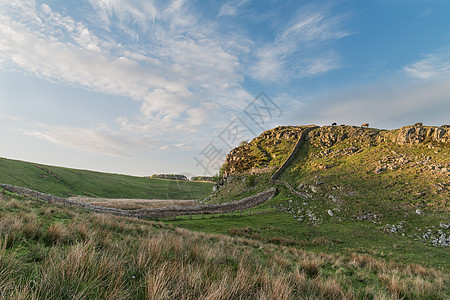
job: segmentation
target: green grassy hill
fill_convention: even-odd
[[[258,208],[277,208],[278,215],[253,215],[246,219],[214,218],[199,222],[185,219],[175,221],[178,225],[194,230],[206,230],[210,232],[225,233],[265,240],[269,240],[278,237],[313,251],[330,251],[340,253],[354,251],[403,262],[412,262],[431,265],[449,270],[450,240],[450,130],[434,127],[407,127],[391,131],[347,126],[330,126],[314,129],[308,133],[293,161],[288,166],[274,185],[278,187],[278,195]],[[212,203],[225,202],[256,193],[269,187],[269,177],[276,170],[267,167],[282,165],[275,158],[279,157],[277,147],[282,144],[285,149],[293,149],[299,131],[304,130],[306,126],[292,127],[283,126],[265,132],[250,142],[230,151],[224,169],[226,175],[208,201]],[[264,160],[253,155],[259,149],[263,149],[266,154]],[[286,181],[293,189],[287,188]],[[284,151],[283,158],[288,158]]]
[[[433,127],[407,127],[391,131],[347,126],[328,126],[318,128],[309,132],[294,160],[283,173],[280,179],[284,180],[297,190],[317,199],[326,197],[337,202],[338,198],[354,207],[357,203],[377,204],[388,203],[398,205],[419,207],[425,209],[449,211],[450,181],[450,129]],[[233,149],[227,157],[224,167],[225,179],[221,182],[232,183],[224,185],[210,198],[219,202],[244,193],[250,193],[261,185],[268,185],[268,178],[282,163],[293,148],[301,131],[308,127],[302,126],[282,126],[265,132],[250,142]],[[355,204],[355,197],[361,200]],[[280,144],[284,150],[280,151]],[[260,155],[253,155],[259,151]]]
[[[153,199],[190,199],[195,200],[204,198],[211,192],[212,183],[200,182],[177,181],[147,178],[74,169],[42,165],[33,163],[0,158],[0,183],[15,185],[29,188],[42,192],[64,197],[79,195],[82,196],[114,198]]]

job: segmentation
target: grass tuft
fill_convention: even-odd
[[[45,235],[44,239],[47,245],[61,244],[69,240],[68,239],[69,234],[67,228],[63,225],[59,223],[54,223],[49,226]]]

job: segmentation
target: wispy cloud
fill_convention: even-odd
[[[234,0],[226,3],[221,6],[219,12],[218,17],[225,16],[236,16],[238,13],[240,8],[250,2],[250,0]]]
[[[284,30],[277,34],[272,43],[264,45],[256,52],[256,60],[251,68],[250,76],[259,80],[276,81],[312,76],[327,72],[338,67],[338,57],[333,50],[326,50],[321,47],[325,42],[335,41],[351,34],[343,28],[343,22],[346,16],[332,16],[331,11],[331,7],[314,5],[310,5],[302,7],[292,20],[286,26]]]
[[[103,26],[108,29],[113,26],[118,28],[132,37],[137,40],[139,39],[139,33],[133,28],[133,24],[138,24],[140,28],[148,29],[155,24],[153,23],[159,12],[157,7],[154,1],[150,0],[145,1],[133,0],[88,0],[89,2],[96,11],[99,19],[98,25]],[[117,23],[113,22],[114,19]]]
[[[245,95],[245,99],[232,99],[221,104],[225,106],[235,105],[237,102],[251,98],[241,86],[243,78],[239,71],[240,65],[238,57],[227,51],[226,39],[222,42],[202,24],[198,24],[194,16],[188,12],[185,1],[173,1],[164,9],[160,9],[150,3],[134,6],[127,1],[109,1],[91,2],[101,17],[111,24],[110,19],[119,18],[125,23],[129,17],[143,27],[138,30],[143,35],[150,35],[152,39],[140,46],[126,46],[102,39],[91,32],[85,24],[75,21],[72,17],[64,16],[54,11],[47,5],[38,6],[32,1],[23,2],[11,1],[9,6],[3,4],[3,11],[0,15],[0,37],[2,41],[0,59],[0,68],[24,70],[36,76],[74,85],[104,93],[124,96],[142,102],[141,113],[134,128],[153,128],[153,133],[172,130],[182,123],[187,130],[207,122],[211,114],[199,114],[203,106],[211,106],[211,102],[228,98],[238,94]],[[149,29],[148,22],[158,24]]]
[[[450,47],[448,47],[431,54],[425,55],[424,58],[404,67],[403,69],[406,74],[411,76],[422,79],[428,79],[443,76],[450,76]]]
[[[98,153],[123,157],[135,157],[139,151],[157,146],[150,138],[129,136],[113,132],[106,128],[78,128],[63,126],[51,126],[39,124],[33,130],[23,129],[16,129],[18,132],[44,140],[48,141],[55,144],[87,152]]]
[[[140,102],[140,109],[133,117],[117,114],[116,123],[107,125],[117,130],[107,130],[74,128],[71,136],[67,127],[57,127],[58,131],[47,129],[27,130],[27,134],[55,143],[100,152],[109,147],[113,153],[124,154],[119,146],[124,136],[128,136],[131,146],[134,139],[151,136],[152,140],[172,137],[171,144],[182,144],[187,147],[195,140],[192,136],[196,130],[204,130],[206,135],[223,128],[238,109],[243,109],[253,97],[242,87],[246,75],[262,81],[319,75],[338,67],[339,55],[332,50],[325,50],[320,46],[329,41],[337,40],[349,34],[342,26],[344,16],[331,16],[331,8],[315,6],[302,7],[292,20],[274,34],[274,41],[260,44],[254,41],[244,32],[223,32],[217,22],[223,16],[234,16],[250,2],[244,0],[228,2],[221,6],[217,20],[201,18],[190,2],[182,0],[161,1],[89,0],[87,16],[58,12],[53,9],[51,4],[39,4],[34,0],[7,0],[0,3],[0,68],[28,73],[40,78],[95,91],[100,93],[123,96]],[[83,134],[109,146],[89,146],[89,141],[79,144],[73,141]],[[68,133],[67,138],[60,132]]]
[[[0,118],[2,119],[6,119],[16,121],[20,121],[21,119],[21,118],[16,116],[4,114],[0,114]]]

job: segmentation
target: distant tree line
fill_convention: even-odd
[[[191,179],[191,181],[209,181],[213,182],[214,180],[214,178],[210,176],[193,176]]]
[[[185,175],[179,174],[154,174],[150,176],[145,176],[145,178],[161,179],[176,180],[185,181],[189,181],[189,180]],[[208,181],[213,182],[217,180],[217,178],[209,176],[195,176],[191,177],[190,181]]]
[[[150,178],[157,179],[166,179],[175,180],[188,181],[188,179],[185,175],[179,174],[154,174],[150,176]]]

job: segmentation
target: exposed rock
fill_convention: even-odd
[[[400,169],[398,168],[400,167],[396,164],[388,164],[387,167],[388,170],[393,171]]]
[[[354,191],[350,190],[346,191],[346,192],[348,196],[356,196],[358,193]]]
[[[393,130],[381,130],[351,126],[326,126],[317,128],[312,126],[280,126],[262,133],[250,142],[237,147],[230,151],[226,158],[225,174],[260,173],[266,173],[272,171],[268,167],[274,168],[279,167],[272,162],[283,163],[277,160],[281,156],[287,155],[295,146],[299,138],[306,130],[310,129],[305,138],[308,143],[322,150],[318,153],[312,153],[311,157],[339,157],[356,154],[365,149],[387,141],[402,145],[408,144],[415,145],[423,143],[450,143],[450,128],[446,127],[420,126],[407,126]],[[375,169],[376,175],[386,170],[395,170],[411,162],[411,158],[404,158],[397,161],[389,162],[391,166],[381,165]],[[362,146],[356,147],[350,143],[349,148],[333,149],[328,149],[332,146],[346,140],[355,142]],[[318,169],[326,169],[333,166],[326,164],[317,164]],[[430,148],[434,146],[429,144]],[[447,168],[443,172],[447,172]]]
[[[402,221],[397,225],[392,225],[388,224],[384,227],[385,231],[392,233],[401,233],[402,236],[404,236],[406,231],[405,230],[403,226],[403,224],[407,221]]]
[[[327,210],[328,215],[333,216],[335,215],[333,214],[332,210],[328,209],[330,210]]]
[[[446,230],[447,229],[450,227],[450,223],[446,224],[447,223],[440,223],[439,227],[440,225],[440,229],[441,228]]]
[[[375,170],[374,173],[377,174],[378,174],[386,170],[386,167],[382,166],[378,166]]]
[[[399,129],[392,136],[392,141],[393,141],[401,145],[409,144],[416,145],[423,142],[427,141],[431,142],[448,143],[450,142],[450,131],[446,128],[433,127],[411,126],[407,126]]]
[[[336,196],[332,195],[328,195],[329,200],[330,199],[335,203],[339,202],[338,201],[338,198]]]
[[[450,236],[441,230],[436,231],[435,226],[431,226],[431,228],[417,229],[419,233],[415,233],[414,236],[420,240],[425,241],[423,242],[428,242],[435,246],[448,247],[450,247]]]
[[[359,215],[356,216],[356,219],[361,220],[371,221],[375,223],[375,221],[379,216],[377,214],[370,212],[367,213]]]
[[[262,173],[258,171],[265,168],[264,172],[269,172],[273,170],[274,166],[269,167],[268,165],[273,159],[277,158],[280,153],[288,153],[289,147],[294,147],[295,143],[301,135],[302,131],[308,128],[308,126],[301,127],[299,126],[280,126],[273,129],[265,131],[255,138],[249,143],[243,144],[231,150],[227,156],[225,163],[226,168],[225,172],[229,174],[256,173]]]
[[[417,213],[419,216],[423,216],[424,214],[424,212],[420,209],[416,209],[415,213],[416,211],[416,215]]]

